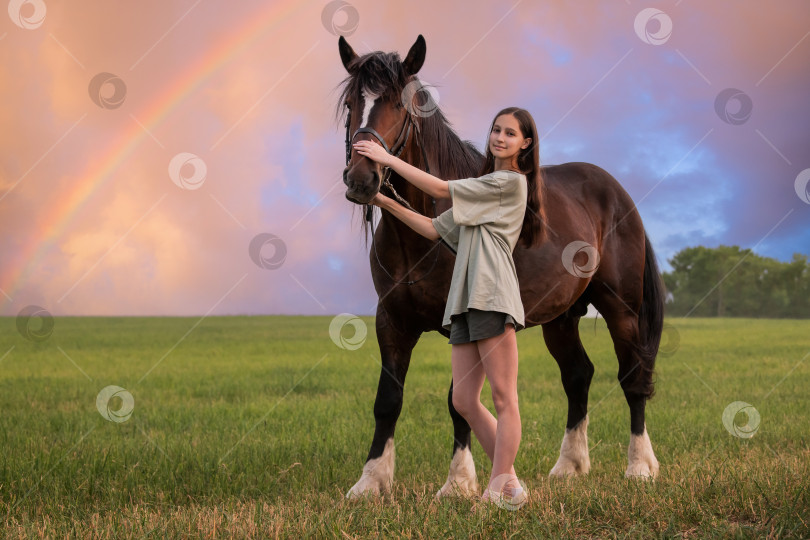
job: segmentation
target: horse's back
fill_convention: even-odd
[[[566,222],[590,223],[604,234],[625,223],[634,229],[642,226],[634,202],[626,191],[612,175],[599,166],[584,162],[571,162],[542,167],[545,187],[545,204],[551,227],[556,223],[562,224]],[[571,230],[580,232],[582,228],[571,223]]]

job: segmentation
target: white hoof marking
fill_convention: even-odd
[[[589,451],[587,437],[588,416],[586,415],[573,429],[566,429],[560,450],[560,457],[549,473],[549,476],[562,477],[572,475],[583,475],[588,473],[590,469]]]
[[[625,475],[628,478],[653,479],[657,476],[659,469],[659,464],[654,454],[651,444],[650,439],[645,426],[644,432],[640,435],[631,435],[631,438],[628,450],[628,466]]]
[[[451,463],[447,480],[435,496],[439,498],[447,496],[469,496],[477,494],[478,490],[477,478],[473,458],[469,447],[455,450]]]
[[[377,496],[381,493],[390,491],[393,482],[395,458],[395,454],[393,438],[389,438],[386,442],[383,453],[379,458],[372,459],[366,462],[360,479],[346,494],[346,498],[355,498],[360,496],[372,494]]]

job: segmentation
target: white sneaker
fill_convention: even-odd
[[[528,500],[528,493],[523,487],[511,488],[505,487],[501,493],[490,489],[486,489],[484,494],[482,500],[491,502],[500,508],[512,511],[516,511],[526,504]]]

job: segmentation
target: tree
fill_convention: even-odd
[[[810,266],[806,255],[794,254],[792,261],[785,263],[755,254],[749,249],[742,249],[738,246],[720,246],[716,248],[698,246],[682,249],[669,261],[673,270],[663,275],[666,287],[671,294],[666,304],[667,314],[680,316],[785,317],[801,318],[810,317]]]

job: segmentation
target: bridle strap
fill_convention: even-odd
[[[368,204],[367,206],[366,219],[371,223],[372,229],[372,243],[374,250],[376,259],[378,264],[392,282],[394,286],[401,284],[412,285],[420,281],[429,275],[435,268],[437,264],[439,255],[438,245],[442,242],[437,242],[431,249],[436,251],[434,259],[430,268],[419,278],[415,280],[407,280],[403,278],[398,280],[391,275],[379,259],[375,238],[375,233],[373,221],[373,205]],[[421,143],[421,134],[418,123],[410,114],[407,121],[408,129],[400,147],[395,156],[398,157],[406,145],[410,132],[411,125],[413,125],[416,138],[416,144],[420,148],[425,169],[429,174],[430,170],[424,145]],[[402,197],[398,194],[389,180],[391,172],[390,168],[386,167],[382,179],[382,187],[387,187],[398,202],[407,208],[415,212],[417,211]],[[438,216],[435,198],[431,198],[432,202],[434,216]],[[421,258],[419,262],[427,256],[429,252]],[[410,269],[406,275],[410,274]]]
[[[352,142],[358,133],[368,133],[377,139],[388,153],[398,157],[403,151],[410,136],[412,126],[416,136],[416,144],[420,148],[426,173],[431,174],[425,149],[421,141],[421,134],[418,123],[409,113],[407,117],[400,134],[394,144],[401,140],[396,152],[392,152],[382,136],[377,131],[370,127],[362,127],[357,129],[350,138],[351,111],[349,110],[346,120],[346,164],[350,164],[351,158]],[[432,272],[438,261],[439,250],[436,250],[436,255],[430,269],[417,280],[397,280],[389,273],[380,260],[374,238],[375,234],[373,219],[373,205],[366,204],[365,220],[371,223],[372,231],[372,243],[376,259],[380,267],[390,279],[394,282],[394,286],[401,284],[411,285],[423,279]],[[385,166],[381,183],[381,187],[387,187],[398,202],[410,210],[415,211],[409,203],[398,194],[389,180],[391,169]],[[438,216],[435,198],[432,198],[433,212],[434,216]],[[437,242],[432,249],[436,249],[441,242]]]
[[[359,133],[367,133],[376,138],[386,151],[389,154],[399,157],[404,150],[410,136],[411,128],[414,126],[418,134],[418,126],[412,116],[408,114],[401,130],[394,143],[398,148],[396,152],[393,152],[384,139],[374,128],[368,127],[359,127],[350,138],[351,111],[349,109],[346,120],[346,159],[347,167],[351,160],[352,142]],[[390,175],[390,169],[386,166],[383,172],[382,185],[389,188],[395,199],[408,209],[414,210],[409,203],[398,194],[390,183],[388,179]],[[373,205],[365,205],[365,221],[372,222],[373,217]],[[424,148],[421,149],[424,157]],[[417,138],[417,145],[420,146]]]
[[[352,136],[350,143],[353,142],[354,138],[360,133],[369,133],[379,141],[388,154],[391,154],[397,157],[401,154],[405,147],[410,134],[411,126],[414,121],[410,115],[408,115],[403,126],[403,127],[394,144],[401,139],[401,142],[397,151],[393,152],[384,139],[376,130],[370,127],[359,127]]]
[[[351,115],[351,111],[349,108],[347,111],[345,126],[346,130],[345,144],[346,148],[346,161],[347,167],[350,162],[351,158],[351,146],[350,135]]]
[[[370,127],[361,127],[357,129],[352,137],[352,142],[359,133],[368,133],[377,139],[380,144],[381,144],[388,154],[392,153],[388,145],[385,141],[383,137],[374,129]]]

